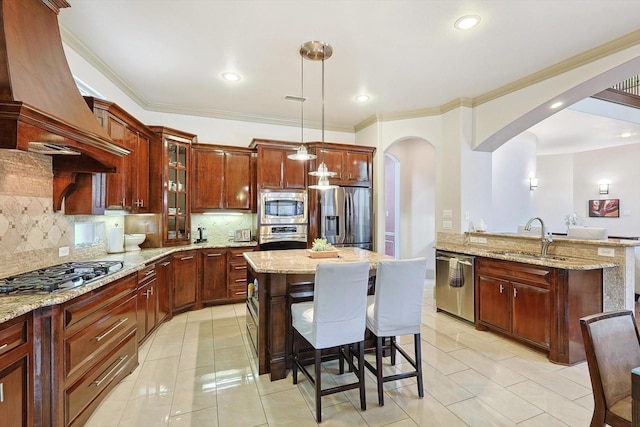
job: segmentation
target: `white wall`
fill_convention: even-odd
[[[539,180],[539,187],[535,192],[536,202],[535,215],[543,218],[549,232],[565,233],[566,229],[564,218],[575,211],[574,202],[574,171],[574,156],[570,153],[560,155],[546,155],[537,157],[537,176]],[[577,212],[584,219],[584,212]]]
[[[492,161],[492,186],[493,218],[488,230],[496,231],[515,232],[518,225],[523,225],[535,214],[535,202],[538,190],[530,191],[529,177],[536,177],[536,137],[529,133],[524,133],[509,141],[493,152]]]

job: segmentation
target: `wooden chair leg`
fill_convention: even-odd
[[[343,346],[339,346],[338,348],[339,368],[339,373],[340,375],[344,374],[344,356],[343,352],[345,347]]]
[[[382,363],[383,341],[383,337],[376,337],[376,374],[378,393],[378,401],[380,406],[384,406],[383,387],[383,367]]]
[[[361,409],[366,410],[365,380],[364,350],[364,341],[360,341],[358,344],[358,367],[357,371],[359,380],[360,397],[361,405]]]
[[[415,359],[417,374],[418,394],[420,398],[424,398],[423,379],[422,373],[421,354],[421,337],[420,333],[414,334],[415,355]]]
[[[317,415],[316,416],[318,424],[322,421],[321,402],[322,393],[321,382],[321,356],[322,358],[321,350],[316,349],[315,352],[315,389],[316,411]]]
[[[396,361],[396,336],[392,336],[388,339],[390,339],[390,347],[391,365],[395,367]]]

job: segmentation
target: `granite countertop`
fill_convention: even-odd
[[[304,249],[298,249],[275,251],[268,251],[248,252],[244,253],[244,257],[252,269],[257,273],[294,274],[315,274],[316,266],[321,263],[335,263],[346,262],[367,261],[371,263],[372,268],[376,268],[379,261],[394,258],[386,255],[358,248],[342,248],[337,248],[338,252],[338,257],[330,258],[310,258],[308,250]]]
[[[519,254],[517,250],[509,251],[505,251],[491,248],[483,249],[471,246],[450,243],[444,244],[436,244],[435,249],[444,251],[504,260],[543,266],[565,269],[578,270],[591,270],[618,266],[619,264],[614,262],[601,260],[594,260],[569,257],[561,255],[552,255],[545,257],[539,257],[533,258],[526,255]]]
[[[234,247],[252,247],[257,245],[256,241],[244,242],[238,242],[226,240],[220,240],[175,247],[155,248],[143,249],[139,251],[114,254],[106,254],[94,260],[106,260],[123,261],[123,268],[116,272],[75,288],[49,293],[30,295],[0,296],[0,323],[4,322],[42,307],[60,304],[106,285],[116,280],[138,271],[148,264],[173,253],[183,251],[198,249]],[[68,259],[63,262],[77,261],[73,259]]]

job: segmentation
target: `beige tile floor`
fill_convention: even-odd
[[[360,411],[357,389],[323,398],[323,426],[472,426],[476,427],[497,426],[589,426],[593,405],[588,369],[585,362],[571,368],[550,363],[544,355],[492,333],[476,331],[472,326],[436,311],[433,296],[433,281],[426,281],[422,328],[422,343],[425,391],[424,399],[418,398],[414,379],[385,384],[385,406],[377,406],[375,378],[367,373],[367,411]],[[316,426],[312,388],[302,375],[298,386],[292,385],[291,374],[284,380],[271,382],[267,375],[258,376],[255,355],[250,351],[245,332],[245,308],[243,303],[209,308],[179,315],[163,325],[141,347],[138,368],[111,392],[86,425],[90,427],[229,426]],[[336,364],[328,364],[323,375],[323,384],[344,381],[337,374]]]

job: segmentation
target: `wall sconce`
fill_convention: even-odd
[[[598,183],[599,193],[599,194],[604,195],[609,194],[609,184],[607,183],[600,183],[599,185]]]
[[[531,191],[535,190],[538,186],[538,179],[533,177],[531,177],[530,180],[530,191]]]

